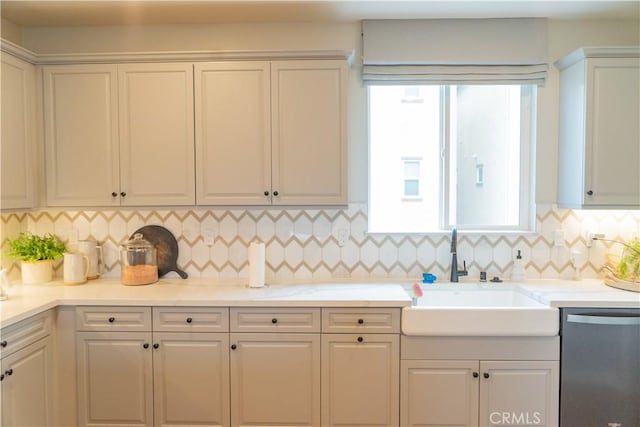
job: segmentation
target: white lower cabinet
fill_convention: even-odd
[[[401,366],[402,375],[401,380],[401,426],[408,426],[517,426],[521,425],[558,426],[558,407],[559,369],[557,361],[488,361],[466,360],[403,360]]]
[[[151,331],[151,311],[150,307],[118,308],[95,308],[79,307],[76,311],[77,327],[92,330],[76,332],[78,407],[78,424],[82,426],[190,426],[229,427],[229,366],[228,333],[194,332],[188,331],[228,330],[227,309],[196,309],[191,312],[187,309],[166,308],[153,313],[159,328],[185,332],[161,332]],[[118,329],[141,328],[149,331],[129,331],[122,332]]]
[[[50,337],[48,336],[34,343],[29,345],[2,359],[1,364],[1,401],[2,413],[0,425],[8,427],[22,427],[45,426],[53,425],[50,406],[53,397],[51,393],[51,354]]]
[[[322,426],[398,426],[399,396],[399,334],[322,334]]]
[[[229,359],[228,334],[208,333],[154,333],[153,369],[154,373],[154,425],[159,426],[229,426]]]
[[[53,353],[51,341],[52,321],[52,310],[36,315],[0,330],[0,426],[11,427],[43,427],[55,425],[53,403],[54,399],[53,386],[54,381],[53,362]]]

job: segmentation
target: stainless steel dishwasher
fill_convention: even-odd
[[[560,427],[640,427],[640,309],[610,309],[568,308],[562,309],[561,336],[561,356]]]

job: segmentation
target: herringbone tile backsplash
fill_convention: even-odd
[[[258,240],[266,243],[267,279],[386,278],[406,278],[414,281],[424,272],[431,272],[446,281],[450,263],[450,242],[448,233],[423,234],[367,234],[367,204],[352,204],[343,209],[261,209],[231,210],[213,209],[62,211],[47,210],[24,213],[5,213],[1,215],[2,251],[6,252],[6,239],[16,237],[22,230],[40,234],[50,232],[71,245],[78,239],[94,238],[103,245],[106,277],[118,277],[120,273],[118,247],[136,230],[145,225],[156,224],[168,228],[178,240],[180,255],[177,263],[193,277],[222,278],[248,278],[248,246],[251,241]],[[588,249],[585,236],[587,232],[604,233],[608,239],[626,239],[637,236],[640,231],[640,211],[582,211],[564,210],[548,205],[537,205],[536,233],[459,233],[458,255],[460,262],[466,260],[471,277],[477,277],[480,271],[487,271],[489,276],[509,277],[511,266],[517,250],[521,250],[528,278],[573,278],[572,258],[577,261],[582,277],[596,277],[607,251],[619,251],[616,244],[596,242]],[[19,265],[3,255],[2,265],[9,268],[11,277],[19,276]],[[212,246],[205,243],[204,234],[211,234],[215,237]],[[565,237],[556,243],[556,230],[562,230]],[[57,275],[63,270],[58,262]]]

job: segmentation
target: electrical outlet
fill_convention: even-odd
[[[215,243],[215,230],[213,229],[204,229],[203,232],[203,237],[204,243],[205,245],[210,247],[214,245]]]
[[[597,233],[587,232],[586,235],[586,246],[587,248],[591,248],[595,239],[604,239],[606,234],[602,233]]]
[[[338,246],[341,247],[345,246],[347,237],[347,230],[343,228],[342,228],[338,230],[337,234]]]

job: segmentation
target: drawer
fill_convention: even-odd
[[[230,326],[231,332],[288,332],[307,333],[320,332],[320,308],[231,308],[230,317]]]
[[[390,308],[323,308],[322,313],[322,333],[400,333],[400,309]]]
[[[151,331],[151,307],[105,307],[81,306],[76,308],[76,330],[81,331]]]
[[[8,327],[2,329],[0,335],[0,358],[15,352],[40,339],[47,336],[51,333],[53,319],[53,313],[51,309],[47,311],[33,316]]]
[[[229,332],[229,308],[194,307],[155,307],[152,309],[153,321],[153,330],[158,331],[169,332],[173,331],[180,332]]]

